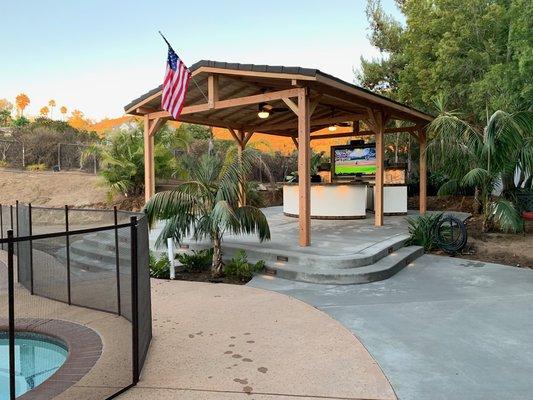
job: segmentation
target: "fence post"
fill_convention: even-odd
[[[0,239],[2,239],[4,238],[3,229],[3,207],[1,203],[0,206]],[[2,242],[1,247],[2,251],[4,249],[4,245]]]
[[[132,312],[132,367],[133,371],[132,384],[136,385],[139,379],[139,337],[138,314],[138,271],[137,248],[137,218],[133,215],[130,219],[131,226],[130,230],[131,236],[131,290]]]
[[[113,209],[114,214],[115,236],[115,251],[116,273],[117,299],[117,309],[118,315],[121,315],[121,299],[120,276],[120,263],[119,246],[118,227],[117,229],[118,221],[118,217],[117,208],[115,205]]]
[[[70,306],[71,304],[71,282],[70,259],[70,245],[69,224],[69,220],[68,205],[65,205],[65,230],[66,236],[65,234],[66,246],[66,257],[67,279],[67,301]]]
[[[8,240],[8,319],[9,341],[9,374],[10,400],[14,400],[16,387],[15,380],[15,329],[14,306],[14,268],[13,255],[14,251],[13,230],[8,230],[7,234]]]
[[[16,237],[19,237],[19,202],[17,199],[15,207],[15,227]],[[20,265],[19,248],[19,244],[17,241],[16,245],[17,263],[17,281],[20,281]]]
[[[30,258],[30,294],[33,295],[34,293],[34,279],[33,274],[34,276],[33,265],[33,244],[31,239],[29,240]],[[31,238],[32,234],[32,207],[30,202],[28,205],[28,220],[29,226],[28,230],[30,238]],[[19,254],[18,257],[19,259]]]

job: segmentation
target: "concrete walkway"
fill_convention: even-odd
[[[395,395],[379,367],[355,337],[340,324],[325,314],[302,302],[287,296],[246,286],[153,280],[152,290],[154,337],[139,384],[119,397],[121,399],[205,399],[212,400],[241,399],[271,400],[332,399],[395,399]]]
[[[444,257],[425,255],[388,280],[361,285],[346,286],[310,284],[262,277],[255,277],[250,285],[272,290],[298,298],[331,315],[354,333],[377,360],[401,400],[475,399],[533,399],[533,271],[529,270]]]

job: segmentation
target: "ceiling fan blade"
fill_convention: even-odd
[[[271,110],[273,112],[284,112],[289,111],[289,109],[284,107],[272,107]]]

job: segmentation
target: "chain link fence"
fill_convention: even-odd
[[[38,154],[32,150],[34,146],[33,144],[28,145],[21,141],[6,139],[0,139],[0,167],[8,167],[18,169],[24,169],[33,164],[44,164],[46,168],[56,171],[66,170],[71,171],[77,171],[96,174],[100,171],[100,161],[97,156],[93,155],[83,156],[89,145],[77,143],[57,143],[56,148],[47,149],[46,154]]]

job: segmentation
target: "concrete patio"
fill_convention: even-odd
[[[406,218],[418,216],[418,211],[409,211],[408,215],[385,216],[385,226],[379,227],[374,226],[374,215],[368,211],[366,219],[346,220],[311,220],[312,243],[309,247],[298,246],[299,219],[283,215],[282,207],[271,207],[262,209],[268,220],[272,239],[261,244],[255,236],[223,235],[223,254],[225,259],[230,259],[239,250],[245,250],[249,260],[255,262],[263,260],[270,271],[280,278],[315,283],[347,284],[364,283],[389,278],[422,254],[422,248],[417,246],[404,246],[409,236]],[[184,243],[194,250],[210,247],[210,243],[185,240]],[[160,229],[155,229],[149,234],[153,243],[159,234]],[[468,213],[452,213],[464,220],[470,215]]]
[[[325,314],[302,302],[280,294],[245,286],[177,281],[152,280],[153,323],[154,335],[139,384],[122,395],[119,399],[204,399],[208,400],[243,399],[268,400],[354,399],[392,400],[396,398],[387,380],[376,363],[357,339],[339,323]]]
[[[490,400],[531,398],[533,369],[533,308],[533,274],[531,270],[445,257],[424,255],[388,280],[361,285],[319,285],[285,280],[266,276],[254,278],[249,285],[279,292],[304,301],[333,317],[354,333],[378,362],[401,400],[440,399]]]

